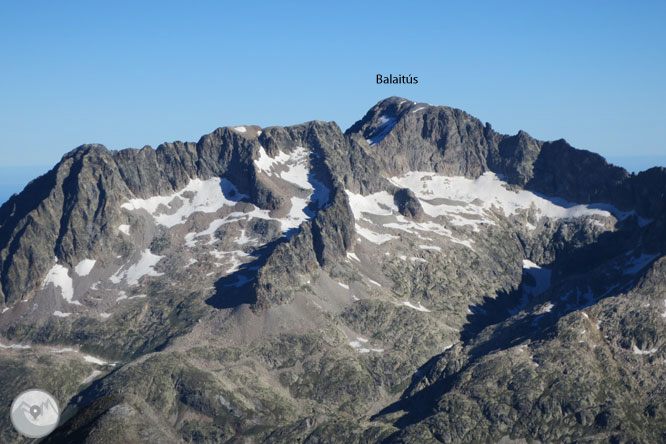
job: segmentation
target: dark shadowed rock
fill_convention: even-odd
[[[424,214],[423,209],[419,201],[411,190],[403,188],[397,191],[394,195],[394,199],[400,213],[406,217],[419,221],[423,220]]]

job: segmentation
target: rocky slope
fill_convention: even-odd
[[[96,144],[79,147],[0,208],[0,372],[3,381],[0,438],[3,442],[22,442],[7,420],[9,401],[24,388],[35,386],[50,390],[66,407],[61,425],[45,442],[245,442],[249,443],[428,442],[666,442],[665,378],[666,270],[665,262],[666,170],[658,167],[633,176],[593,153],[572,148],[565,141],[541,142],[523,132],[507,137],[460,110],[389,98],[379,103],[344,134],[335,123],[311,122],[287,128],[223,127],[193,143],[177,143],[114,152]]]

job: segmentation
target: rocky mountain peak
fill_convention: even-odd
[[[117,423],[130,443],[159,430],[164,442],[434,442],[445,436],[450,443],[536,437],[543,442],[575,441],[591,436],[654,441],[666,432],[663,394],[657,389],[664,353],[663,255],[666,250],[666,170],[657,167],[633,176],[593,153],[571,147],[565,140],[541,142],[523,131],[505,136],[461,110],[390,97],[378,103],[344,134],[334,122],[313,121],[288,127],[221,127],[197,140],[113,152],[100,145],[84,145],[65,155],[55,167],[0,207],[0,376],[7,387],[40,381],[70,407],[72,419],[48,439],[69,443],[94,434],[101,443],[118,437]],[[0,441],[16,441],[8,424],[0,423]],[[142,424],[134,420],[136,412],[148,412]]]

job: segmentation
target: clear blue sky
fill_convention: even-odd
[[[0,3],[0,167],[0,177],[7,166],[52,166],[66,152],[83,143],[96,142],[117,149],[176,140],[194,140],[217,127],[231,124],[288,125],[314,119],[334,120],[345,130],[380,99],[394,94],[429,103],[459,107],[492,124],[496,130],[512,134],[522,129],[543,140],[565,138],[574,145],[617,159],[647,164],[666,159],[666,2],[662,1],[483,2],[454,1],[402,2],[204,2],[200,1],[110,2],[4,2]],[[376,85],[377,73],[419,76],[419,85]]]

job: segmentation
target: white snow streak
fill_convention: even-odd
[[[355,253],[351,252],[347,252],[347,257],[351,259],[356,260],[356,261],[361,262],[357,255]]]
[[[96,378],[102,374],[102,372],[98,370],[94,370],[91,374],[82,381],[81,384],[86,384],[91,382],[96,379]]]
[[[77,352],[78,351],[74,349],[69,347],[65,347],[67,348],[59,348],[61,349],[54,348],[50,349],[51,353],[56,353],[56,354],[73,352]]]
[[[107,365],[108,363],[98,358],[88,355],[84,355],[83,359],[87,362],[99,365]]]
[[[418,306],[413,305],[411,302],[407,301],[403,301],[402,303],[403,305],[418,311],[423,312],[430,312],[430,310],[426,308],[419,302]]]
[[[21,350],[30,349],[31,347],[30,345],[16,344],[5,345],[1,343],[0,344],[0,348],[6,349]]]
[[[643,350],[639,349],[634,343],[632,350],[634,354],[641,355],[647,355],[655,353],[658,349],[656,347],[648,350]]]

